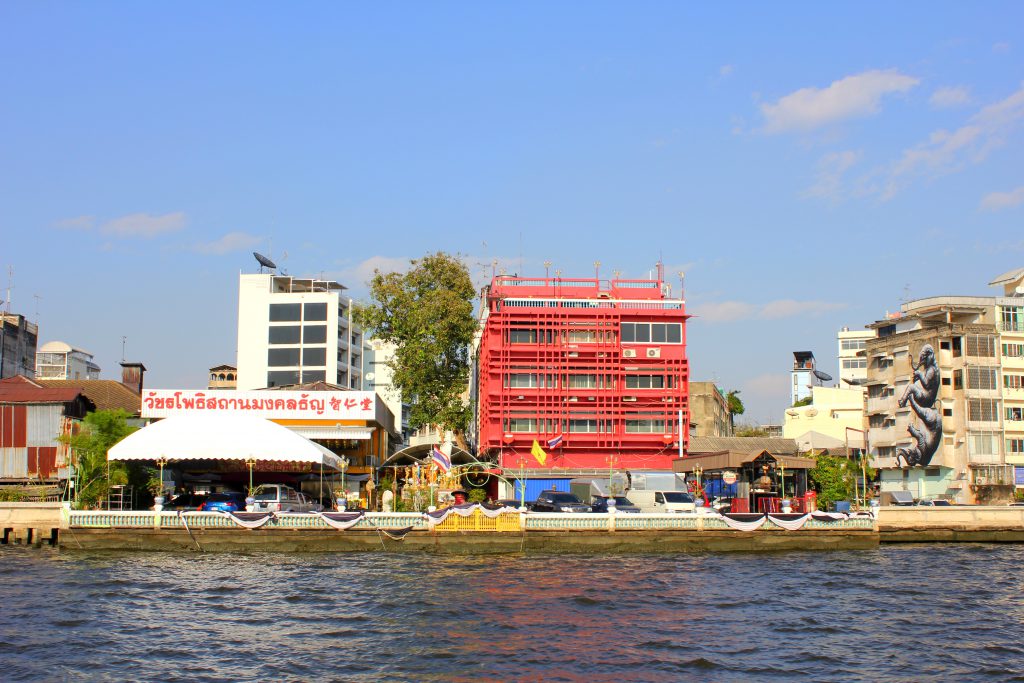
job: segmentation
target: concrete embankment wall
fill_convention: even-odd
[[[203,529],[139,529],[89,529],[73,528],[61,532],[60,546],[67,549],[112,550],[236,552],[357,552],[361,551],[424,552],[447,554],[512,553],[526,552],[545,553],[643,553],[870,549],[878,546],[878,535],[873,531],[810,531],[790,532],[768,531],[746,532],[724,531],[632,531],[615,533],[588,531],[532,531],[521,533],[414,531],[400,538],[376,531]]]
[[[2,533],[1,543],[43,543],[56,544],[61,523],[61,503],[0,502],[0,533]]]
[[[892,506],[880,508],[878,512],[878,528],[881,543],[943,542],[1024,542],[1024,507],[1006,506],[943,506],[939,507],[923,506]]]

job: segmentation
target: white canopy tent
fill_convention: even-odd
[[[259,417],[196,414],[169,417],[149,425],[131,434],[108,451],[108,460],[163,460],[172,461],[195,460],[247,460],[322,464],[326,468],[342,471],[343,467],[341,458],[326,448],[283,426]]]

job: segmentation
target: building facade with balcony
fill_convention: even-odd
[[[39,379],[70,380],[98,380],[101,370],[93,359],[93,354],[60,341],[52,341],[44,344],[37,352],[35,358],[35,376]]]
[[[237,389],[242,390],[325,382],[349,389],[361,389],[363,368],[363,333],[352,321],[351,300],[343,296],[344,286],[334,281],[270,274],[241,274],[239,287]]]
[[[876,336],[877,331],[873,329],[853,330],[845,327],[837,333],[837,357],[840,382],[849,385],[862,385],[867,378],[867,358],[864,352],[868,341]]]
[[[1014,467],[1014,481],[1017,489],[1024,489],[1024,267],[1004,274],[992,281],[989,286],[1002,287],[1002,295],[995,298],[996,324],[999,331],[999,348],[1002,375],[1003,443],[1006,463]]]
[[[671,471],[671,461],[685,452],[688,441],[689,405],[685,300],[673,297],[659,267],[656,280],[536,278],[497,275],[484,290],[482,304],[482,332],[478,354],[478,446],[481,457],[493,459],[510,474],[525,471],[530,479],[566,480],[571,477],[625,470]],[[535,441],[547,454],[543,459],[531,454]]]
[[[38,331],[38,326],[19,314],[5,312],[0,314],[0,379],[18,376],[23,376],[32,379],[35,374],[35,358],[37,349]]]
[[[821,381],[816,374],[816,362],[812,351],[795,351],[793,367],[791,374],[791,405],[810,399],[814,387],[821,385]]]
[[[724,391],[713,382],[690,382],[689,387],[690,421],[689,431],[691,436],[704,437],[728,437],[733,435],[732,417],[729,408],[728,399]]]
[[[903,303],[901,311],[871,325],[878,337],[867,341],[867,417],[870,448],[880,472],[881,491],[908,490],[917,498],[944,497],[959,503],[1003,502],[1012,496],[1015,478],[1011,448],[1013,430],[1007,432],[1007,373],[1014,374],[1013,344],[1004,333],[999,321],[1003,307],[996,297],[940,296]],[[922,386],[921,375],[927,353],[926,346],[932,349],[938,380],[934,409],[940,422],[935,429],[926,429],[926,419],[908,397],[908,386]],[[934,453],[924,463],[908,462],[906,454],[922,443],[909,429],[938,435]]]

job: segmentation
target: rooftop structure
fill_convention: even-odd
[[[99,379],[101,368],[94,362],[92,353],[60,341],[50,341],[41,346],[35,355],[35,376],[40,379],[69,380],[92,380]]]

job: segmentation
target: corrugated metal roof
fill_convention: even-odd
[[[691,437],[688,452],[692,454],[705,453],[715,453],[725,451],[758,452],[766,450],[774,454],[794,455],[799,451],[795,440],[783,438],[757,437]]]
[[[45,387],[22,376],[17,376],[0,380],[0,403],[65,403],[73,401],[82,392],[73,388],[55,388]]]
[[[93,402],[98,410],[109,410],[122,409],[132,415],[139,415],[141,407],[141,399],[139,394],[135,393],[132,389],[118,381],[112,380],[68,380],[36,379],[37,383],[45,387],[54,389],[61,388],[78,390]]]

